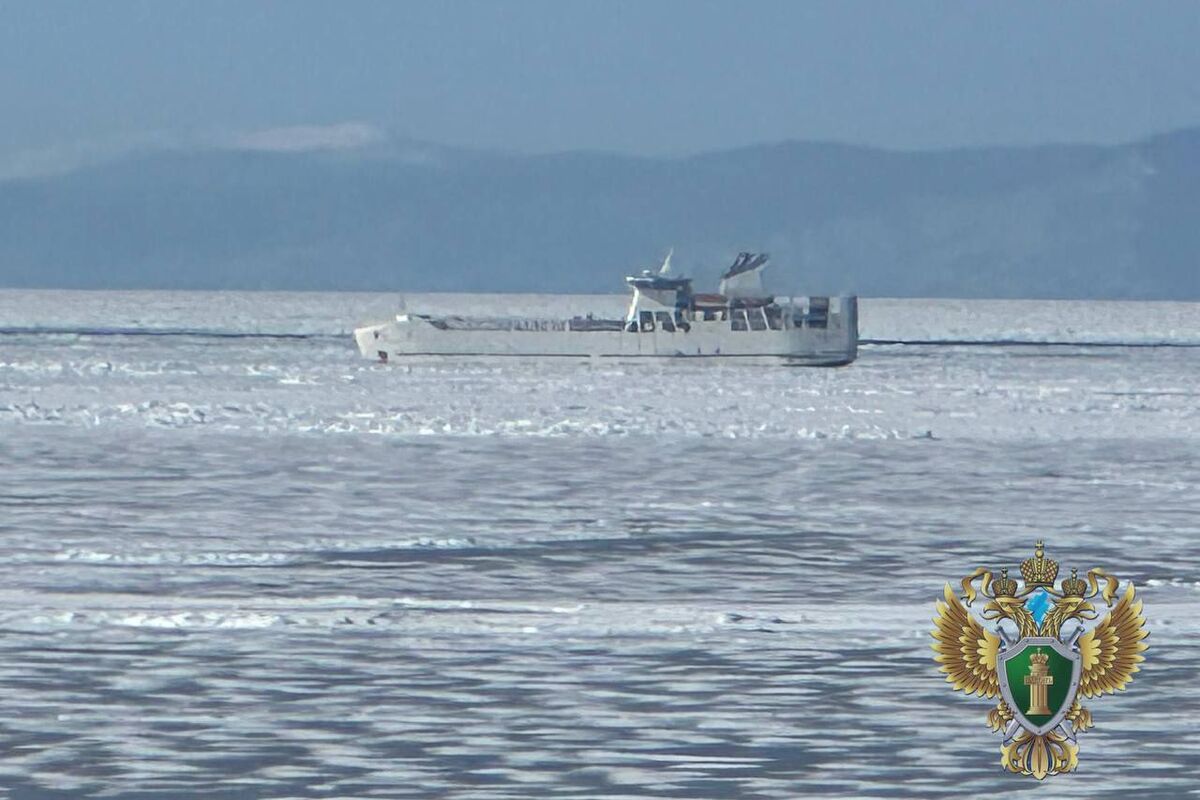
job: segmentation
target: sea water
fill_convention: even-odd
[[[630,364],[510,359],[417,360],[386,366],[359,358],[348,333],[356,323],[384,319],[402,305],[489,308],[494,299],[339,294],[3,292],[0,306],[0,797],[258,798],[262,797],[681,798],[1034,796],[1036,782],[1003,774],[985,715],[994,702],[952,693],[932,662],[930,621],[943,587],[982,565],[1016,574],[1038,538],[1067,573],[1099,566],[1139,586],[1151,630],[1144,668],[1125,694],[1088,701],[1097,727],[1080,735],[1080,771],[1057,785],[1093,797],[1180,797],[1200,785],[1200,645],[1200,304],[862,300],[860,360],[845,369],[806,369],[681,361]]]

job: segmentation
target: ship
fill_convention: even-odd
[[[857,296],[780,297],[766,293],[761,275],[769,259],[765,253],[742,252],[722,274],[717,293],[694,293],[692,279],[672,274],[670,251],[657,270],[647,270],[624,278],[631,295],[624,317],[609,318],[591,313],[572,317],[486,316],[422,313],[407,309],[392,320],[355,329],[354,336],[362,356],[386,362],[412,356],[502,356],[636,359],[647,358],[763,359],[800,366],[842,366],[854,361],[858,352]]]

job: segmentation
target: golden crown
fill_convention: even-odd
[[[1037,586],[1053,586],[1059,569],[1056,561],[1044,557],[1043,540],[1038,540],[1035,545],[1035,552],[1034,557],[1025,560],[1021,566],[1021,571],[1026,587]]]
[[[992,584],[994,596],[1015,597],[1017,592],[1017,583],[1015,579],[1008,577],[1008,568],[1002,568],[1000,577],[995,579]]]
[[[1062,595],[1070,597],[1082,597],[1086,594],[1087,585],[1086,581],[1077,577],[1077,570],[1073,568],[1071,572],[1071,577],[1063,579],[1061,585]]]
[[[1031,664],[1040,665],[1045,665],[1048,661],[1048,655],[1039,650],[1029,656]]]

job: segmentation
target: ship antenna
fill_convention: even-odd
[[[671,266],[671,259],[673,255],[673,248],[672,246],[664,259],[659,271],[659,275],[665,276],[670,274]]]

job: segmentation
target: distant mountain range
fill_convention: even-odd
[[[0,286],[102,288],[340,289],[348,290],[620,292],[629,271],[654,266],[673,245],[676,267],[708,283],[741,250],[763,250],[773,255],[767,284],[780,293],[851,291],[876,296],[1200,299],[1200,128],[1117,146],[1056,146],[904,152],[822,143],[780,143],[671,159],[579,152],[534,156],[470,151],[393,141],[352,149],[283,151],[224,148],[143,151],[60,174],[0,180]]]

